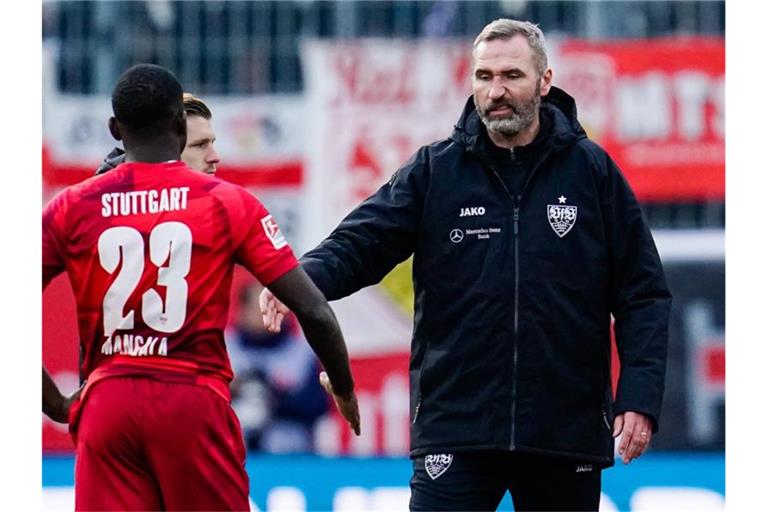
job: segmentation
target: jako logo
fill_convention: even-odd
[[[479,207],[466,207],[461,209],[459,217],[474,216],[481,216],[485,214],[485,208],[481,206]]]

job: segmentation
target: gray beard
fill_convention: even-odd
[[[532,124],[535,115],[528,115],[527,112],[522,114],[515,113],[511,116],[507,118],[498,118],[490,119],[481,114],[481,118],[488,131],[501,134],[507,137],[513,137]]]
[[[506,137],[514,137],[533,123],[537,116],[541,100],[540,95],[540,87],[537,86],[533,97],[531,101],[519,104],[512,104],[513,110],[512,114],[507,117],[501,118],[490,118],[487,114],[485,110],[476,105],[476,109],[482,122],[489,132],[498,133]]]

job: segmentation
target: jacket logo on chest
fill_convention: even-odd
[[[547,205],[547,213],[549,224],[560,238],[564,237],[573,227],[576,221],[578,208],[574,205],[563,204],[567,201],[567,198],[561,195],[558,199],[560,204],[554,205],[551,204]]]
[[[453,454],[430,454],[425,457],[425,467],[426,471],[432,480],[435,480],[447,471],[451,464],[453,459]]]
[[[485,208],[482,206],[477,207],[465,207],[461,208],[460,212],[459,217],[478,216],[483,216],[486,212]]]

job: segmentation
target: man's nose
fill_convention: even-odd
[[[213,146],[214,145],[211,145],[208,152],[206,156],[206,162],[212,164],[217,164],[220,160],[220,158],[217,152]]]
[[[496,100],[502,98],[506,94],[506,90],[502,83],[498,79],[494,79],[491,84],[489,90],[488,95],[490,99]]]

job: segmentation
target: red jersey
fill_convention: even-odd
[[[182,380],[207,376],[228,382],[233,378],[223,335],[229,308],[229,299],[234,263],[240,263],[266,285],[299,265],[272,216],[257,199],[241,187],[191,169],[181,162],[156,163],[124,163],[113,170],[64,190],[45,207],[43,214],[43,247],[42,266],[44,286],[66,269],[76,297],[80,338],[83,350],[82,374],[86,379],[98,367],[100,376],[135,374]]]

